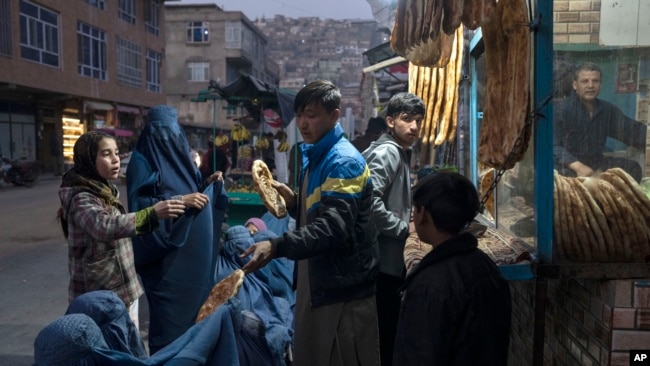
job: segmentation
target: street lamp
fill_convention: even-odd
[[[213,85],[213,81],[211,79],[210,84],[208,89],[200,90],[195,98],[190,98],[191,102],[207,102],[208,100],[212,100],[213,105],[212,128],[213,132],[212,136],[213,140],[211,142],[214,146],[214,138],[216,138],[216,126],[217,104],[217,100],[223,99],[218,93],[216,89],[216,85]],[[216,151],[214,147],[212,147],[213,151],[212,172],[216,171]]]

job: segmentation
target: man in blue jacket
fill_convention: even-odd
[[[302,153],[302,167],[300,175],[299,192],[295,193],[286,185],[276,182],[274,186],[285,199],[287,207],[297,222],[297,229],[285,232],[281,237],[257,243],[241,255],[252,255],[251,261],[242,268],[247,273],[262,267],[275,257],[287,257],[298,261],[297,266],[294,349],[294,365],[377,365],[379,361],[378,332],[375,296],[379,257],[375,228],[372,222],[372,186],[369,170],[363,157],[349,141],[343,137],[343,130],[338,121],[340,114],[340,91],[330,81],[315,81],[302,88],[295,98],[296,123],[305,143],[300,146]]]

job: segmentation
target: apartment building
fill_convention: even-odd
[[[0,0],[0,154],[13,159],[41,160],[46,170],[51,167],[50,146],[52,135],[59,135],[67,164],[72,164],[72,149],[77,137],[88,130],[103,129],[117,135],[122,149],[128,149],[142,124],[142,119],[149,107],[165,102],[164,56],[165,36],[163,0]]]
[[[191,146],[201,149],[205,147],[216,130],[230,130],[234,122],[244,118],[247,112],[242,105],[228,105],[225,100],[218,99],[214,89],[202,98],[196,98],[201,91],[207,91],[211,83],[222,87],[237,80],[243,75],[249,75],[261,84],[276,88],[279,82],[279,66],[271,60],[266,51],[268,39],[241,11],[224,11],[216,4],[165,4],[167,43],[166,47],[167,81],[167,103],[177,108],[179,113],[179,121],[184,127]]]

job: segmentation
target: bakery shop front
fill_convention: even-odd
[[[455,167],[474,182],[482,197],[483,210],[476,220],[488,227],[479,237],[480,247],[493,258],[511,285],[513,304],[509,365],[630,365],[630,350],[650,348],[650,145],[647,126],[650,115],[650,38],[642,36],[650,9],[643,1],[622,2],[611,0],[564,1],[482,0],[475,12],[457,17],[444,15],[442,20],[424,16],[442,11],[405,12],[414,0],[399,0],[391,37],[391,49],[409,61],[409,91],[421,96],[428,108],[416,152],[418,165],[440,166],[441,156],[452,151]]]

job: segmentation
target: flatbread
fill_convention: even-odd
[[[257,190],[265,206],[271,214],[278,218],[283,218],[287,216],[286,204],[283,197],[279,193],[273,186],[272,184],[274,180],[272,175],[267,165],[261,160],[255,160],[252,165],[252,176]]]
[[[200,309],[196,321],[198,323],[210,315],[220,306],[225,303],[228,299],[237,295],[244,281],[245,273],[240,269],[236,269],[236,270],[213,287],[208,297]]]
[[[494,182],[494,176],[495,170],[494,168],[490,168],[481,175],[480,182],[480,190],[481,196],[485,195]],[[492,217],[495,217],[494,208],[494,192],[493,190],[485,203],[485,209],[489,212]]]

